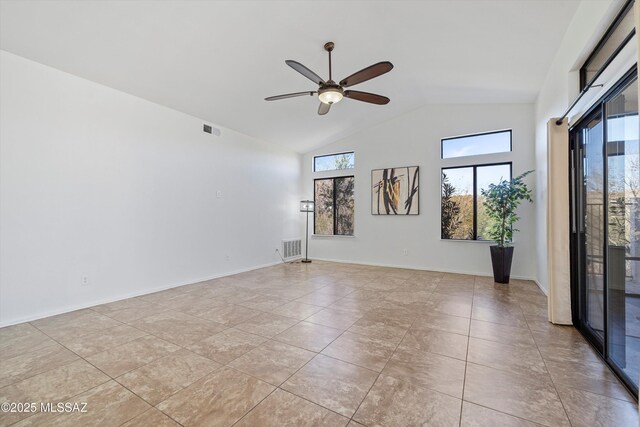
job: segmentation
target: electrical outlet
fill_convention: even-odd
[[[223,198],[223,191],[221,190],[217,190],[216,193],[216,197],[219,198]]]
[[[88,276],[82,276],[81,281],[81,286],[88,286],[89,284],[89,280]]]
[[[404,248],[406,249],[403,249],[403,254],[404,256],[408,256],[408,249]]]
[[[230,261],[231,259],[230,255],[227,254],[225,257],[226,261]]]

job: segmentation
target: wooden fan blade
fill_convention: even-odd
[[[384,96],[379,95],[366,92],[348,90],[344,92],[344,96],[356,100],[376,104],[380,105],[384,105],[389,103],[390,99]]]
[[[343,87],[347,87],[355,85],[371,79],[386,73],[393,69],[393,63],[386,61],[380,62],[363,69],[349,76],[342,80],[339,84]]]
[[[266,101],[270,101],[283,99],[302,96],[313,96],[316,92],[312,91],[308,91],[306,92],[302,92],[292,93],[275,96],[273,96],[265,98]]]
[[[292,60],[286,60],[285,63],[304,76],[311,80],[318,85],[326,83],[322,78],[302,64]]]
[[[320,115],[325,115],[329,112],[331,105],[332,104],[326,104],[322,102],[321,102],[319,106],[318,113]]]

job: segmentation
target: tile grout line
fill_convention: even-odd
[[[318,353],[307,362],[279,385],[276,386],[261,379],[252,374],[247,373],[231,366],[225,365],[225,366],[238,372],[242,374],[247,375],[257,380],[265,383],[274,387],[274,390],[271,392],[263,399],[245,413],[242,417],[232,424],[232,426],[238,423],[244,418],[269,396],[278,390],[291,394],[297,397],[313,404],[319,407],[337,414],[341,416],[347,418],[343,415],[338,413],[331,409],[321,405],[295,393],[284,389],[280,386],[285,383],[290,378],[318,355]]]
[[[546,363],[540,352],[525,315],[523,311],[522,313],[524,318],[527,325],[527,330],[531,335],[533,339],[535,348],[544,364],[550,379],[551,380],[559,400],[562,405],[570,425],[572,425],[563,403],[561,399],[549,372],[546,366]],[[467,402],[513,417],[529,422],[540,425],[538,422],[496,409],[480,404],[471,401],[467,401]],[[467,364],[472,363],[477,365],[486,367],[504,372],[511,372],[474,362],[468,362],[467,360]],[[516,295],[516,302],[521,312],[520,301],[520,297]],[[511,326],[493,322],[484,321],[490,323],[505,326]],[[474,287],[474,296],[475,294],[475,285]]]
[[[320,407],[330,411],[335,412],[325,407],[295,394],[281,388],[280,386],[290,379],[292,377],[320,354],[318,351],[315,355],[290,375],[281,383],[277,386],[266,396],[255,405],[253,406],[237,420],[231,425],[233,426],[238,423],[243,419],[272,394],[277,390],[281,390],[308,401]],[[232,360],[227,364],[225,366],[252,377],[267,384],[273,385],[253,375],[237,369],[228,365],[234,361]],[[282,333],[294,327],[304,321],[306,318],[299,321],[295,324],[281,332]],[[322,349],[323,350],[341,336],[347,330],[342,330],[344,331]],[[281,343],[280,342],[272,339],[276,336],[269,338],[264,342],[270,341]],[[234,359],[236,360],[244,355],[248,353],[248,352],[241,355]],[[253,348],[254,349],[265,343],[263,343]],[[313,314],[307,317],[308,318],[313,316]],[[300,346],[295,348],[301,348]],[[311,350],[305,349],[303,349],[309,351]],[[341,299],[345,297],[341,297]],[[304,294],[307,295],[309,294]],[[319,325],[322,326],[324,325]],[[287,343],[282,343],[285,344]],[[342,414],[337,414],[340,415]]]
[[[65,349],[71,352],[77,356],[81,360],[86,362],[97,369],[112,380],[113,378],[105,372],[90,362],[83,356],[79,354],[54,338],[46,333],[36,326],[32,325],[34,327],[54,341]],[[60,366],[65,366],[71,363],[77,362],[79,360],[73,360],[75,361],[65,364]],[[105,328],[103,329],[95,332],[102,332],[105,330],[111,328]],[[54,368],[45,372],[48,372],[52,370],[58,368]],[[118,326],[125,325],[124,323],[120,322],[122,324]],[[126,343],[130,342],[136,340],[131,340]],[[89,335],[88,333],[83,336]],[[76,338],[82,338],[82,336]],[[139,337],[135,339],[143,338]],[[111,319],[116,321],[116,319]],[[94,354],[101,353],[99,352]],[[121,344],[123,345],[127,343]],[[145,331],[140,331],[143,332]],[[31,378],[33,377],[28,377]]]
[[[182,427],[184,427],[184,425],[173,418],[168,414],[167,414],[159,409],[155,406],[151,404],[151,407],[146,411],[132,418],[125,422],[120,424],[119,427],[120,427],[136,418],[141,415],[146,414],[147,412],[155,410],[166,416],[168,418],[177,424]]]
[[[282,385],[287,382],[287,381],[301,370],[314,359],[322,353],[317,351],[316,355],[295,371],[289,376],[268,395],[270,395],[278,389],[291,394],[295,396],[311,403],[325,409],[337,414],[345,418],[347,418],[346,416],[342,415],[331,409],[321,405],[306,398],[302,396],[297,395],[297,394],[285,389],[281,388]],[[258,403],[254,406],[239,419],[232,425],[236,424],[245,417],[264,400],[269,396],[267,396]],[[350,362],[348,362],[322,354],[324,357],[328,357],[339,361],[345,363],[361,368],[369,370],[375,372],[368,368],[365,368]],[[353,324],[348,328],[343,330],[341,334],[334,339],[321,350],[322,351],[332,344],[335,341],[341,337]],[[380,374],[380,372],[366,394],[360,404],[362,403],[377,380]],[[245,374],[253,377],[259,380],[264,382],[265,381],[252,375],[229,366],[229,367]],[[345,296],[338,299],[340,300],[347,297]],[[314,315],[311,315],[306,318],[312,317]],[[301,322],[305,320],[300,320],[298,324]],[[348,420],[351,421],[353,416]],[[267,340],[274,340],[272,338]],[[358,407],[354,413],[356,412],[360,405]],[[325,326],[324,324],[319,326]],[[242,357],[241,355],[237,358]],[[294,324],[291,328],[295,326]],[[401,341],[397,344],[399,345]],[[300,346],[296,348],[301,348]],[[311,350],[303,349],[309,351]],[[283,331],[284,332],[287,330]],[[405,334],[406,336],[406,331]],[[404,334],[403,337],[404,339]]]
[[[354,412],[350,418],[350,421],[358,422],[354,418],[363,403],[380,377],[382,373],[388,364],[395,354],[398,348],[415,322],[415,318],[411,323],[411,325],[406,330],[402,337],[385,363],[385,364],[376,377],[376,378],[372,383],[368,390]],[[409,280],[408,278],[405,282]],[[432,291],[430,295],[434,292]]]
[[[99,385],[100,386],[105,384],[111,381],[113,381],[140,399],[144,402],[150,405],[150,409],[154,408],[157,409],[156,406],[147,401],[132,390],[121,383],[115,378],[108,374],[85,358],[85,357],[78,354],[69,349],[61,343],[58,343],[62,346],[75,354],[82,360],[104,374],[104,375],[110,379]],[[152,336],[158,339],[163,339],[145,331],[135,327],[127,324],[116,319],[112,319],[130,327],[131,327],[147,334],[142,337],[136,338],[136,340],[145,337],[148,336]],[[122,374],[123,375],[132,371],[140,368],[156,361],[163,357],[169,356],[167,355],[161,357],[150,362],[128,371]],[[85,390],[70,398],[78,396],[81,394],[91,390],[99,386],[96,386],[89,389]],[[182,426],[177,420],[175,420],[167,414],[161,411],[161,412],[177,423]],[[140,414],[138,414],[122,423],[120,424],[122,425],[130,421],[134,418]],[[126,343],[120,344],[124,345],[129,343],[135,340],[131,340]],[[48,336],[45,332],[41,331],[43,333]],[[37,328],[34,324],[33,326]],[[115,346],[114,348],[120,346]],[[55,339],[50,337],[51,339]],[[97,354],[102,352],[98,352]],[[185,388],[181,388],[181,390]],[[89,357],[93,355],[88,356]]]
[[[462,401],[461,397],[453,395],[447,392],[439,391],[427,386],[420,385],[416,386],[416,387],[442,394]],[[466,363],[466,361],[458,358],[442,354],[427,351],[426,353],[432,354],[437,356],[441,356],[446,358],[464,362]],[[454,332],[450,332],[442,329],[432,328],[426,328],[433,331],[442,332],[456,335],[470,337],[466,335]],[[406,332],[403,338],[394,351],[392,355],[387,362],[392,358],[395,352],[408,332],[412,329],[414,321],[411,326]],[[470,320],[471,322],[471,317],[457,316],[452,316]],[[407,380],[391,377],[399,381],[407,383]],[[438,292],[431,291],[431,295]],[[415,316],[420,318],[420,315]]]
[[[571,419],[563,401],[553,378],[547,365],[547,362],[540,351],[536,340],[529,325],[529,322],[525,315],[525,320],[528,329],[532,336],[533,337],[536,349],[542,360],[549,376],[549,378],[560,403],[562,407],[566,417],[570,425],[573,426]],[[520,302],[518,300],[518,306],[520,306]]]
[[[82,360],[89,364],[109,378],[109,380],[105,382],[100,384],[101,385],[105,384],[110,381],[113,381],[140,399],[144,402],[150,405],[150,407],[156,409],[177,423],[182,426],[183,425],[174,419],[168,414],[158,409],[157,405],[153,405],[128,387],[117,380],[117,378],[121,376],[143,367],[151,364],[161,359],[169,356],[176,352],[170,352],[164,355],[154,359],[149,362],[127,371],[116,377],[112,377],[112,376],[105,372],[86,358],[75,352],[56,340],[34,325],[31,325],[47,336],[62,346],[75,354]],[[91,355],[87,356],[88,357],[125,345],[144,337],[151,336],[155,338],[163,341],[168,342],[178,347],[183,350],[189,351],[190,353],[197,354],[183,346],[169,341],[156,335],[125,322],[112,318],[105,314],[100,313],[90,308],[88,309],[94,312],[107,317],[117,322],[130,327],[146,334],[141,337],[134,339],[100,352],[95,353]],[[170,396],[163,400],[163,401],[183,390],[188,387],[182,387],[177,391]],[[160,307],[158,308],[164,308],[173,311],[177,311],[161,305],[154,303]],[[148,316],[144,316],[139,319],[135,319],[132,321],[143,319],[143,318],[153,316],[152,314]],[[78,394],[79,395],[88,391],[94,388],[94,387],[83,391]],[[125,424],[135,417],[135,416],[121,424]],[[189,386],[201,379],[202,377],[190,384]],[[217,361],[207,358],[209,360],[219,363]],[[227,328],[222,331],[218,332],[219,333],[230,328]],[[104,329],[110,329],[109,327]],[[223,366],[227,366],[222,364],[221,364]],[[198,356],[205,357],[200,355]],[[217,368],[217,370],[221,368]]]
[[[200,380],[206,376],[216,371],[225,367],[232,369],[243,374],[248,375],[254,378],[259,381],[269,384],[263,380],[245,372],[239,370],[229,365],[230,363],[246,354],[246,353],[235,358],[228,363],[227,364],[223,364],[215,360],[205,356],[200,355],[190,350],[183,346],[176,344],[183,349],[197,355],[205,358],[221,365],[222,366],[212,371],[195,381],[190,384],[186,387],[183,387],[156,405],[150,405],[154,408],[170,418],[180,425],[183,426],[179,422],[166,413],[157,408],[157,405],[167,400],[172,396],[189,387],[194,383]],[[238,422],[248,414],[263,401],[279,388],[277,385],[272,391],[255,405],[248,410],[245,414],[232,425],[234,425]],[[208,336],[210,337],[203,338],[203,340],[223,332],[229,329],[234,329],[238,325],[231,326],[225,325],[223,326],[227,326],[225,329],[215,334]],[[147,403],[149,403],[144,399],[128,388],[124,385],[119,382],[114,378],[112,379],[125,388],[140,398]],[[272,341],[272,338],[267,338],[264,342],[254,347],[251,351],[256,348],[268,341]],[[158,360],[162,358],[162,357],[132,370],[127,372],[130,372],[143,366],[145,366]],[[262,338],[266,338],[257,334],[253,334],[239,329],[235,329],[249,334],[260,336]],[[205,320],[209,321],[211,320],[204,319],[197,316],[191,316],[196,318]],[[291,326],[290,328],[295,326],[301,322],[301,319],[296,324]],[[263,311],[256,309],[256,311],[261,311],[261,313],[268,313]],[[230,303],[230,305],[236,305],[241,306],[235,303]],[[158,338],[163,339],[152,334],[148,334]],[[288,304],[291,300],[284,304],[282,305]],[[188,344],[189,345],[193,344],[196,342]],[[197,342],[202,341],[201,339]],[[177,309],[173,311],[178,311]],[[187,314],[186,312],[182,314]],[[217,323],[216,321],[212,323]],[[245,320],[251,320],[247,319]],[[272,314],[274,313],[269,313]],[[285,317],[287,316],[282,316]],[[145,332],[147,331],[142,331]],[[165,357],[167,356],[162,356]]]
[[[614,381],[603,379],[602,381],[610,384],[614,384],[621,387],[630,396],[632,400],[627,400],[616,397],[603,394],[593,391],[567,385],[563,387],[591,394],[609,399],[613,399],[622,402],[633,403],[635,405],[636,401],[633,396],[621,382],[611,368],[606,363],[603,357],[594,350],[594,354],[599,362],[583,362],[586,364],[603,366],[613,377]],[[593,349],[590,343],[580,334],[581,341],[592,349]],[[533,332],[543,333],[545,331],[529,329],[533,337]],[[574,329],[579,333],[574,325],[561,325]],[[545,357],[541,356],[546,366],[547,361]],[[534,342],[539,351],[537,344],[534,337]],[[555,362],[559,364],[563,362]]]
[[[303,399],[312,403],[320,407],[335,413],[337,412],[309,400],[287,390],[281,388],[281,386],[320,354],[318,351],[316,354],[299,368],[296,370],[277,386],[264,398],[250,409],[241,417],[237,421],[232,424],[232,427],[238,423],[250,413],[261,403],[272,394],[277,390],[281,390]],[[228,367],[236,370],[259,380],[269,384],[269,383],[263,380],[245,372],[239,370],[232,367],[227,364]],[[342,330],[344,331],[322,349],[323,350],[336,340],[346,332],[346,330]],[[292,326],[284,331],[290,329],[304,321],[305,320],[300,320],[297,324]],[[273,337],[266,340],[268,341],[273,341]],[[243,356],[242,355],[237,358],[233,360],[235,360]],[[313,316],[313,314],[307,317],[308,318]],[[280,341],[275,340],[276,343]],[[345,415],[339,414],[339,415],[343,416]],[[303,349],[309,351],[311,350]],[[255,348],[260,347],[256,346]],[[345,297],[339,298],[341,299]]]
[[[279,385],[276,387],[278,388],[286,382],[301,370],[309,363],[319,355],[321,354],[326,357],[331,357],[321,353],[325,349],[342,336],[346,331],[347,333],[348,328],[344,330],[337,336],[319,352],[314,352],[317,354],[308,361],[289,376]],[[311,402],[326,409],[330,409],[323,406],[317,403]],[[293,393],[287,390],[281,389],[284,391],[288,392],[297,396],[295,393]],[[299,397],[303,398],[302,396],[298,396]],[[323,324],[319,326],[324,326]],[[306,351],[311,351],[310,349]],[[353,366],[358,366],[357,364]],[[335,359],[338,360],[340,359]],[[347,363],[349,362],[344,362]],[[307,400],[309,399],[304,399]]]
[[[41,374],[43,374],[59,368],[65,366],[75,363],[81,360],[88,363],[106,376],[108,380],[97,385],[81,391],[77,394],[64,399],[71,399],[95,388],[115,380],[100,369],[96,367],[81,356],[65,346],[54,338],[30,322],[26,322],[51,339],[59,345],[76,355],[79,359],[74,360],[56,367],[32,376],[26,378],[9,385],[5,386],[6,387],[13,385]],[[41,412],[39,412],[31,415],[20,420],[16,421],[16,423],[12,423],[12,425],[32,417],[36,415]],[[1,389],[5,387],[0,388]]]
[[[467,347],[467,356],[465,362],[465,374],[463,382],[463,392],[460,419],[459,423],[462,425],[463,411],[464,402],[479,406],[505,415],[538,425],[542,425],[534,421],[493,408],[474,402],[465,399],[464,394],[466,386],[466,375],[467,367],[469,363],[502,371],[502,370],[475,362],[468,362],[468,354],[470,343],[472,337],[470,334],[471,328],[471,324],[474,320],[502,326],[511,326],[483,320],[473,319],[473,306],[475,298],[476,279],[481,276],[474,276],[474,285],[471,309],[468,340]],[[473,338],[489,342],[495,342],[499,344],[504,344],[496,341],[486,340],[482,338],[473,337]]]
[[[475,291],[477,276],[474,276],[474,279],[472,293],[472,297],[469,318],[469,323],[467,339],[467,346],[466,351],[464,372],[462,390],[460,409],[459,426],[463,425],[462,424],[463,413],[465,397],[466,381],[468,363],[469,350],[471,337],[470,333],[473,313],[473,307],[475,299]]]
[[[471,338],[489,342],[494,342],[498,344],[511,346],[517,348],[517,345],[512,345],[495,341],[487,340],[482,338],[472,337],[470,334],[471,324],[474,320],[491,324],[502,326],[506,326],[513,327],[510,325],[506,325],[499,323],[483,320],[473,319],[473,306],[475,298],[475,282],[479,276],[474,276],[474,287],[470,318],[469,331],[467,350],[467,358],[465,361],[465,375],[463,383],[463,390],[462,405],[465,402],[478,406],[515,418],[538,425],[542,425],[537,422],[509,413],[471,401],[464,399],[464,393],[466,386],[466,372],[468,364],[471,363],[475,365],[482,366],[504,372],[510,372],[480,363],[468,361],[468,352]],[[462,411],[461,409],[460,422],[460,426],[462,422]],[[518,308],[519,306],[519,300],[518,302]]]
[[[231,425],[231,427],[235,426],[238,423],[254,410],[257,407],[277,390],[278,390],[278,387],[276,386],[267,395],[254,405],[250,408],[239,418],[234,422]],[[227,365],[226,367],[233,369],[243,374],[248,375],[257,380],[273,386],[273,385],[262,380],[249,374],[247,374],[234,368]]]

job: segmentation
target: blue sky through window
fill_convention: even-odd
[[[511,151],[511,131],[506,131],[484,134],[472,135],[464,137],[449,138],[442,139],[442,158],[444,159],[468,156],[506,152]]]
[[[507,181],[511,179],[511,168],[509,164],[497,164],[499,165],[477,166],[477,181],[478,195],[480,195],[480,189],[487,189],[490,184],[495,184],[499,183],[501,179]],[[443,173],[447,175],[449,181],[456,189],[455,195],[469,195],[473,194],[473,167],[464,167],[462,168],[455,168],[443,169]]]

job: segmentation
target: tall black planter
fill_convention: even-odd
[[[498,283],[509,283],[514,247],[500,247],[496,245],[490,247],[491,256],[493,271],[494,281]]]

